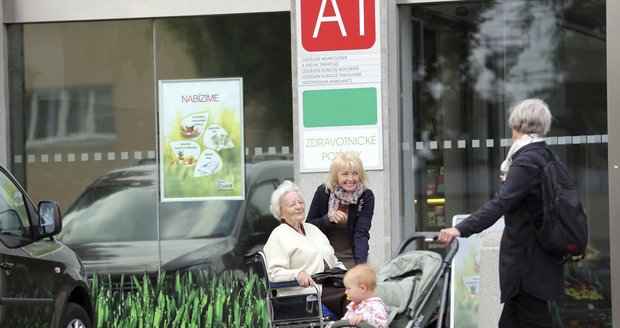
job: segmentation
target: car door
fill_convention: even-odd
[[[0,169],[0,327],[49,327],[54,309],[54,289],[57,285],[54,281],[57,275],[49,259],[49,253],[59,247],[51,241],[34,242],[32,228],[36,212],[32,204],[23,191],[4,169]]]

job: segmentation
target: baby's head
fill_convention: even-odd
[[[345,286],[348,297],[354,302],[358,303],[374,295],[374,290],[377,284],[377,274],[374,268],[368,264],[359,264],[347,271],[343,279],[343,282]]]

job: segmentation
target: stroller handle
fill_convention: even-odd
[[[417,240],[423,240],[426,242],[436,242],[438,238],[439,232],[435,231],[419,231],[421,232],[416,232],[404,239],[396,249],[395,257],[403,253],[409,244]],[[453,238],[450,244],[451,247],[444,259],[444,262],[451,263],[454,257],[458,251],[459,246],[457,238]]]

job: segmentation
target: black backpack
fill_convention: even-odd
[[[545,156],[547,161],[543,168],[541,183],[544,212],[542,224],[535,227],[539,242],[544,249],[558,259],[560,263],[580,260],[584,257],[588,241],[588,226],[587,217],[580,202],[578,193],[565,167],[554,152],[547,147],[545,152],[550,156]]]

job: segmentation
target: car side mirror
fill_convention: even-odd
[[[44,238],[52,236],[59,233],[62,228],[61,214],[59,205],[55,202],[49,201],[41,201],[38,206],[38,230],[39,238]]]

